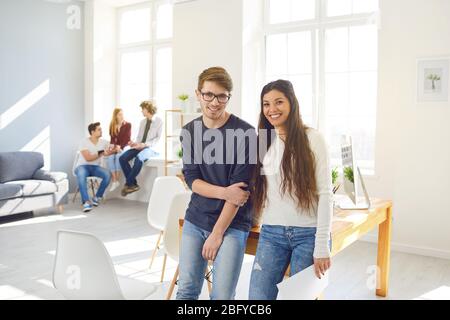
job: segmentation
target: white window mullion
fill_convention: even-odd
[[[347,45],[347,50],[348,54],[347,59],[347,64],[348,68],[347,71],[347,93],[348,101],[346,110],[346,114],[349,115],[350,113],[350,109],[351,89],[351,74],[350,65],[351,67],[350,58],[350,46],[351,42],[350,35],[350,27],[347,27],[347,36],[348,40]],[[351,121],[348,116],[347,118],[347,128],[349,128],[349,121]],[[352,11],[353,13],[353,8]]]
[[[155,68],[155,48],[156,47],[152,46],[150,48],[150,57],[149,70],[149,74],[152,76],[150,77],[149,90],[150,94],[149,99],[153,99],[155,92],[155,87],[154,89],[155,83],[155,76],[154,72]]]
[[[327,125],[326,120],[326,111],[325,98],[326,94],[325,89],[325,29],[320,27],[317,31],[318,35],[318,50],[319,48],[318,57],[319,62],[318,65],[318,72],[319,76],[318,83],[318,90],[319,94],[318,105],[318,122],[317,126],[318,130],[323,131],[321,132],[326,132]]]
[[[314,128],[319,128],[319,123],[318,119],[319,115],[318,108],[319,110],[319,98],[320,100],[319,93],[320,93],[319,88],[319,62],[317,58],[317,53],[319,49],[318,37],[317,30],[311,30],[310,37],[311,35],[311,40],[312,62],[312,99],[313,97],[312,106],[312,123]]]

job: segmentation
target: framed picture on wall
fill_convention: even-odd
[[[450,58],[437,58],[435,59],[419,59],[417,62],[417,102],[449,102],[449,80]]]

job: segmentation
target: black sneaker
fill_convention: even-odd
[[[128,193],[133,193],[139,190],[140,190],[140,186],[136,185],[132,185],[134,186],[128,187],[129,192],[128,190]]]
[[[129,193],[128,189],[129,191],[129,187],[125,185],[122,189],[121,192],[121,194],[123,197],[127,196],[128,192]]]

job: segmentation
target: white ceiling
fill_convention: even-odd
[[[109,4],[109,5],[114,7],[118,7],[136,4],[144,2],[149,2],[149,0],[100,0],[103,2]],[[186,2],[197,1],[195,0],[166,0],[171,2],[175,3],[174,4]]]
[[[149,0],[101,0],[101,1],[110,5],[110,6],[117,7],[125,6],[127,5],[131,5],[148,1]]]

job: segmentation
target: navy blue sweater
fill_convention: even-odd
[[[192,190],[192,184],[196,179],[200,179],[211,184],[224,187],[240,182],[244,182],[249,186],[253,169],[256,162],[256,153],[250,153],[249,147],[256,148],[256,131],[250,124],[231,114],[229,119],[222,127],[215,129],[209,129],[203,124],[202,117],[195,119],[184,126],[181,137],[183,152],[183,173],[187,184]],[[204,230],[211,232],[219,217],[226,201],[217,199],[207,198],[193,192],[186,214],[185,219]],[[246,231],[251,228],[252,214],[250,200],[244,206],[240,207],[229,227]],[[239,139],[231,135],[236,130],[246,133],[245,139]],[[221,135],[223,139],[217,138],[217,135]],[[185,138],[186,134],[190,138]]]

